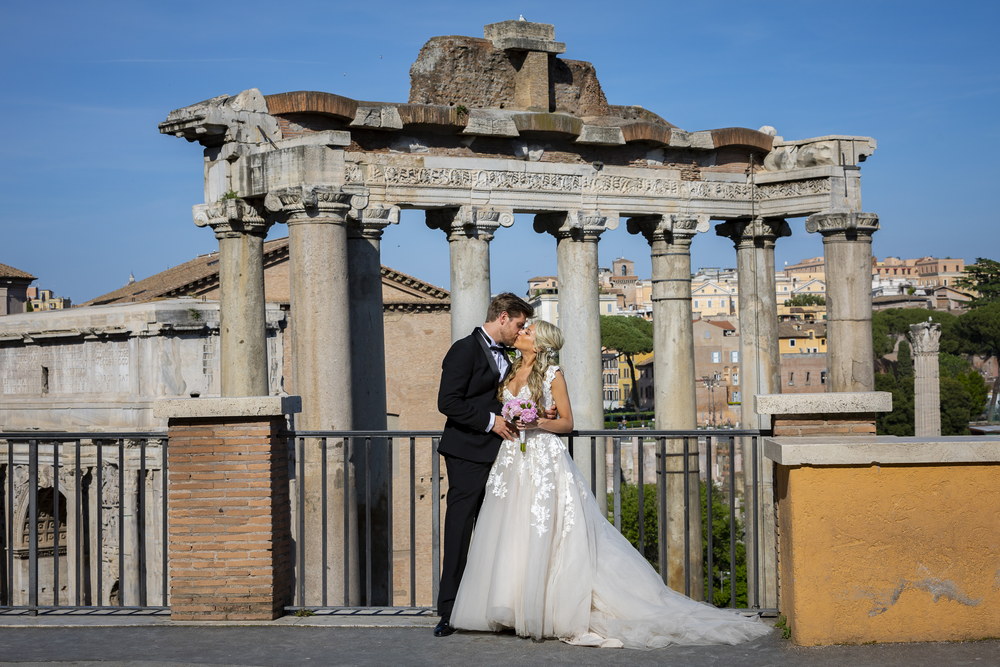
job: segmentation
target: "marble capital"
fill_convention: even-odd
[[[221,200],[211,204],[200,204],[193,206],[192,211],[195,225],[201,227],[211,227],[215,233],[217,239],[234,238],[245,235],[265,236],[271,224],[262,214],[258,207],[243,199],[235,198]]]
[[[326,223],[343,224],[350,209],[352,194],[344,191],[338,187],[322,185],[301,185],[270,191],[265,198],[264,203],[266,210],[281,221],[291,224],[302,223]]]
[[[813,214],[806,219],[805,227],[808,232],[817,232],[825,236],[829,236],[837,234],[856,234],[869,236],[880,229],[879,220],[877,214],[852,211],[838,211]]]
[[[751,219],[729,220],[716,226],[716,235],[731,238],[737,248],[748,246],[762,245],[766,247],[773,247],[777,238],[791,236],[791,229],[785,220],[780,218],[770,218],[756,217]]]
[[[668,244],[690,246],[695,234],[707,231],[709,226],[709,217],[705,215],[681,214],[629,217],[627,228],[630,234],[641,234],[651,243],[658,241],[664,241]]]
[[[439,229],[445,232],[450,242],[463,239],[478,239],[486,241],[491,241],[496,230],[501,227],[510,227],[514,223],[513,210],[509,208],[482,206],[462,206],[457,208],[433,209],[426,211],[426,225],[432,229]]]
[[[581,241],[597,242],[603,231],[617,229],[619,222],[618,213],[610,213],[594,210],[576,210],[570,211],[536,214],[533,226],[536,232],[553,234],[557,239],[570,239]]]
[[[392,224],[398,224],[400,217],[400,208],[396,206],[367,202],[364,208],[352,208],[348,218],[348,238],[364,238],[374,240],[380,240],[385,228]]]
[[[935,355],[939,353],[940,348],[941,324],[929,321],[910,325],[909,337],[911,341],[914,355]]]

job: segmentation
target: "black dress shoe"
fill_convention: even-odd
[[[457,630],[452,626],[450,624],[450,617],[442,617],[441,619],[435,627],[433,633],[435,637],[445,637],[452,634]]]

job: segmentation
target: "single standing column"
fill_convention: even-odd
[[[872,306],[871,298],[872,234],[879,229],[878,215],[853,211],[817,213],[806,219],[806,230],[823,234],[828,320],[828,349],[827,362],[830,373],[830,392],[861,392],[874,390],[874,357],[871,326]]]
[[[457,208],[433,209],[426,212],[427,227],[444,231],[449,241],[450,264],[451,318],[451,332],[453,341],[470,334],[474,328],[483,324],[491,297],[490,284],[490,259],[489,244],[497,228],[501,226],[508,227],[514,222],[512,213],[467,206]]]
[[[353,426],[354,430],[383,431],[387,428],[385,373],[385,342],[380,251],[380,241],[385,227],[399,221],[399,207],[368,206],[352,211],[348,227],[348,260],[350,293],[350,334],[352,369]],[[363,603],[373,606],[391,606],[391,584],[388,580],[391,543],[390,515],[388,506],[391,477],[389,450],[391,443],[385,438],[371,438],[361,455],[354,457],[358,512],[358,529]],[[369,579],[371,586],[371,598],[367,596]]]
[[[912,343],[914,366],[914,391],[915,437],[941,436],[939,361],[939,343],[942,325],[929,321],[910,325],[909,337]]]
[[[774,264],[774,249],[777,238],[790,235],[789,225],[782,219],[758,218],[729,221],[716,226],[717,234],[733,240],[737,253],[739,303],[741,426],[747,429],[767,429],[766,417],[756,414],[755,395],[780,393],[780,359],[778,345],[776,287]],[[746,507],[752,507],[753,493],[757,493],[758,509],[755,517],[748,511],[746,518],[748,532],[756,527],[759,540],[756,555],[752,543],[747,544],[748,586],[751,602],[764,607],[775,607],[777,603],[777,587],[776,534],[773,486],[773,465],[765,461],[758,446],[755,470],[752,438],[742,438],[742,456]],[[755,570],[758,574],[759,589],[755,582]]]
[[[225,397],[265,396],[269,393],[266,343],[263,257],[263,241],[270,226],[255,206],[242,199],[223,199],[216,203],[196,205],[193,210],[195,225],[212,227],[219,242],[220,282],[220,351],[221,395]]]
[[[296,431],[350,430],[353,425],[352,374],[349,311],[349,291],[346,218],[350,196],[328,186],[297,186],[268,193],[266,208],[286,220],[289,230],[291,321],[294,390],[302,397],[302,412],[295,424]],[[316,438],[304,440],[302,454],[305,465],[305,477],[296,481],[304,490],[304,535],[296,535],[297,546],[305,549],[306,569],[298,574],[305,579],[306,604],[356,605],[359,599],[354,476],[344,462],[353,452],[344,453],[350,442],[342,439],[326,439],[326,460],[322,456],[322,440]],[[323,554],[323,475],[326,470],[327,552]],[[325,591],[322,585],[322,569],[327,571]],[[344,524],[345,514],[351,525]]]
[[[537,232],[547,232],[555,236],[557,245],[557,267],[559,286],[559,325],[565,334],[565,343],[560,353],[559,364],[566,376],[576,430],[603,430],[603,390],[598,281],[598,240],[605,230],[617,227],[618,219],[599,214],[572,211],[536,215],[534,227]],[[592,457],[590,438],[581,438],[574,443],[574,460],[590,486],[596,478],[596,488],[591,487],[602,510],[607,506],[605,443],[600,438]]]
[[[690,247],[695,234],[708,230],[708,219],[689,215],[630,218],[628,228],[631,233],[642,233],[651,246],[654,353],[654,403],[656,427],[663,430],[693,430],[697,427],[696,386],[691,296],[691,264]],[[697,440],[688,440],[688,494],[685,502],[684,473],[685,439],[667,440],[668,455],[667,468],[666,567],[662,568],[661,575],[670,587],[679,591],[689,590],[692,598],[701,599],[704,591],[702,557],[700,499]],[[687,516],[688,548],[685,553],[685,516]]]

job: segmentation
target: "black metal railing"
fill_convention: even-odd
[[[159,613],[169,609],[166,432],[55,433],[47,432],[0,432],[0,613],[43,613],[51,611]],[[295,551],[293,609],[307,608],[328,613],[427,613],[435,604],[440,573],[445,477],[437,447],[440,431],[301,431],[287,434],[290,451],[289,479]],[[656,431],[639,429],[578,431],[565,438],[570,450],[589,447],[591,466],[584,473],[599,490],[599,452],[609,454],[606,473],[608,517],[620,531],[634,523],[633,543],[657,566],[667,563],[668,527],[668,497],[683,503],[684,593],[692,595],[694,582],[703,581],[701,598],[726,606],[762,610],[758,597],[762,542],[758,523],[758,471],[761,464],[759,432],[730,430]],[[739,550],[747,553],[746,599],[736,593],[737,563]],[[752,472],[746,493],[737,467],[745,443]],[[690,518],[694,512],[708,512],[705,532]],[[656,515],[653,535],[645,528],[648,512]],[[635,506],[623,507],[625,491],[635,494]],[[713,529],[716,513],[722,516],[723,534]],[[704,483],[703,502],[692,490]],[[728,570],[719,570],[717,561],[728,561]]]
[[[102,433],[0,432],[0,553],[4,558],[0,574],[0,613],[42,613],[48,611],[148,612],[168,609],[166,456],[167,436],[165,432],[108,432]]]
[[[435,605],[440,572],[445,479],[437,449],[440,431],[300,431],[289,434],[292,462],[290,495],[293,503],[296,557],[295,594],[289,610],[308,609],[347,613],[429,609]],[[599,452],[610,453],[606,474],[609,483],[608,516],[619,530],[623,525],[622,484],[637,483],[637,547],[642,553],[650,540],[658,542],[654,565],[667,563],[667,497],[683,497],[684,594],[700,588],[704,599],[726,606],[759,610],[760,572],[748,570],[747,593],[738,595],[735,579],[738,550],[752,554],[748,564],[760,563],[761,538],[758,517],[757,469],[760,464],[760,431],[742,430],[655,431],[648,430],[598,430],[573,432],[565,439],[570,450],[589,446],[591,466],[583,473],[597,489]],[[742,474],[736,474],[745,439],[753,472],[753,488],[744,495]],[[648,500],[654,500],[657,534],[647,536],[644,526]],[[716,573],[716,547],[721,539],[727,548],[729,570]],[[691,517],[693,512],[708,512],[707,530],[703,531]],[[717,536],[712,518],[721,512],[725,531]],[[703,502],[694,491],[700,477],[704,482]],[[655,499],[647,499],[647,483],[655,484]],[[677,483],[684,492],[670,496],[667,489]]]

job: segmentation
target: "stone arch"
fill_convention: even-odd
[[[36,498],[38,557],[53,555],[56,542],[55,537],[58,530],[59,542],[59,554],[66,553],[67,529],[66,497],[60,492],[56,492],[53,487],[40,487]],[[16,529],[14,544],[14,556],[21,558],[28,558],[30,550],[29,502],[31,490],[26,488],[17,501],[14,525]],[[56,498],[58,494],[58,517],[56,513]]]

